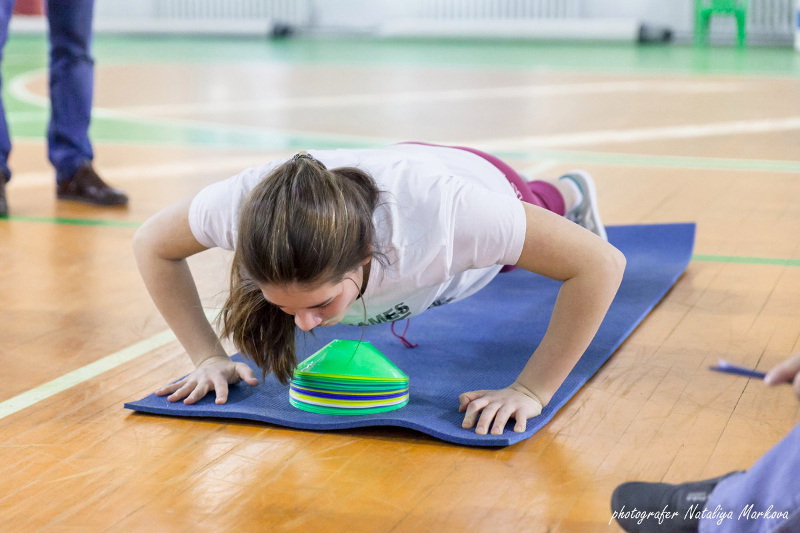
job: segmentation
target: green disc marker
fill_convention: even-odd
[[[299,409],[317,414],[352,415],[381,413],[401,408],[409,402],[408,376],[368,341],[337,340],[330,343],[298,365],[294,373],[289,392],[290,404]]]
[[[299,409],[309,412],[320,414],[340,415],[349,416],[356,415],[377,414],[395,410],[401,408],[409,402],[407,401],[401,404],[384,407],[357,409],[342,409],[319,406],[303,403],[290,398],[290,404]]]
[[[331,342],[298,365],[294,374],[300,376],[323,377],[352,378],[359,380],[407,381],[409,377],[368,341],[336,340]]]

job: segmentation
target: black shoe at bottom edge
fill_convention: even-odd
[[[706,507],[706,503],[710,494],[720,481],[729,476],[739,472],[732,472],[716,478],[679,484],[636,482],[628,482],[617,487],[612,495],[611,502],[612,516],[627,533],[695,533],[698,529],[700,515]]]

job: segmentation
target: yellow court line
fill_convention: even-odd
[[[177,339],[171,331],[167,330],[87,365],[18,395],[0,403],[0,419],[8,416],[84,382]]]
[[[97,376],[148,353],[178,339],[171,330],[166,330],[141,341],[131,346],[102,358],[94,362],[77,369],[51,381],[29,390],[0,403],[0,420],[68,389],[92,379]],[[217,310],[206,310],[206,316],[212,321],[216,316]]]

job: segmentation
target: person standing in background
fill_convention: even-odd
[[[45,7],[48,21],[49,51],[49,85],[51,105],[51,115],[47,132],[48,156],[56,171],[56,191],[58,199],[79,201],[102,206],[125,206],[129,197],[121,190],[110,186],[103,181],[91,165],[94,155],[88,133],[90,123],[94,80],[94,61],[90,53],[94,0],[48,0]],[[11,143],[4,109],[0,101],[0,216],[7,216],[9,210],[5,187],[11,175],[8,165]],[[0,0],[0,53],[7,40],[9,26],[15,0]]]

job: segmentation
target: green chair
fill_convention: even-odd
[[[695,44],[702,45],[707,44],[710,20],[713,15],[735,16],[737,24],[737,42],[739,46],[745,45],[746,29],[746,20],[748,4],[747,0],[695,0],[695,21],[694,38]]]

